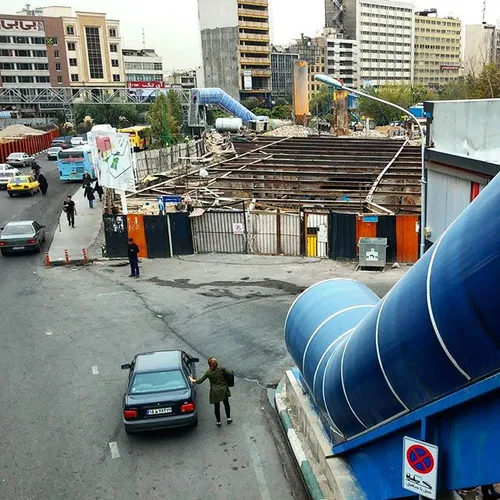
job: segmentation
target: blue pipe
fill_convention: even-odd
[[[500,180],[497,176],[404,277],[378,302],[357,282],[345,280],[332,280],[313,286],[304,292],[291,307],[285,323],[285,338],[288,349],[305,379],[312,396],[333,429],[337,429],[344,439],[349,439],[395,417],[401,416],[496,372],[500,369],[500,296],[498,290],[500,279],[500,218],[496,216],[500,195]],[[335,319],[317,330],[324,320],[336,314]]]

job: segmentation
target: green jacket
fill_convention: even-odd
[[[218,367],[214,370],[207,370],[201,378],[196,380],[196,384],[201,384],[208,378],[210,385],[209,401],[211,405],[212,404],[218,403],[231,396],[230,390],[226,382],[224,375],[223,368]]]

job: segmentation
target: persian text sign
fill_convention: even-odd
[[[44,26],[43,22],[39,21],[29,20],[18,20],[0,19],[0,29],[9,30],[35,31],[44,31]]]

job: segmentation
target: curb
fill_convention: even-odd
[[[305,485],[311,500],[324,500],[325,498],[305,454],[301,443],[294,428],[284,400],[284,390],[283,383],[286,378],[283,377],[277,387],[275,394],[275,403],[277,412],[288,442],[292,450],[299,468]]]
[[[93,263],[93,262],[98,259],[88,258],[86,262],[84,259],[74,259],[70,260],[68,267],[75,266],[82,266],[87,265]],[[50,260],[50,267],[58,267],[67,266],[66,261],[61,259],[57,259],[59,260]]]

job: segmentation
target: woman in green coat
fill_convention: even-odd
[[[209,403],[214,405],[214,410],[216,418],[216,423],[217,427],[221,427],[220,408],[221,401],[224,405],[228,425],[232,423],[230,412],[229,398],[231,395],[230,390],[225,377],[223,368],[218,366],[217,360],[212,356],[208,361],[209,368],[201,378],[197,379],[190,377],[191,382],[199,384],[203,383],[207,378],[210,383]]]

